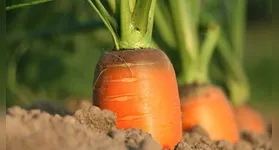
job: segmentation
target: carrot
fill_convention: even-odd
[[[169,59],[163,51],[152,48],[152,29],[156,0],[135,1],[125,0],[117,1],[109,1],[110,12],[113,12],[114,17],[111,16],[99,0],[95,0],[93,4],[90,0],[88,1],[99,14],[111,32],[115,43],[115,47],[112,51],[106,52],[101,56],[95,69],[93,97],[93,104],[103,109],[107,109],[115,112],[117,119],[116,125],[118,129],[134,128],[143,130],[150,133],[154,139],[158,141],[163,148],[173,148],[182,138],[181,118],[180,105],[178,90],[175,73],[172,65]]]
[[[202,127],[207,131],[211,131],[209,133],[211,138],[216,140],[221,139],[227,139],[234,143],[238,141],[239,137],[238,136],[238,131],[235,124],[235,117],[232,111],[232,108],[227,98],[222,89],[216,86],[212,85],[200,85],[197,87],[182,86],[181,89],[180,94],[182,98],[182,119],[183,129],[187,131],[191,129],[198,124]],[[192,90],[190,94],[188,90]]]
[[[259,112],[252,107],[252,106],[245,104],[246,105],[241,105],[235,108],[236,117],[237,119],[238,125],[240,129],[245,130],[251,131],[255,133],[262,134],[262,133],[266,133],[266,128],[265,123],[262,116],[261,116],[260,112]]]
[[[215,64],[223,73],[224,79],[229,92],[229,96],[234,106],[235,111],[238,125],[240,130],[248,130],[257,133],[262,132],[265,128],[263,121],[263,117],[254,107],[247,105],[250,100],[250,94],[251,94],[249,81],[246,75],[244,68],[243,54],[244,48],[244,42],[245,18],[246,6],[247,0],[237,0],[237,2],[231,1],[236,4],[231,6],[231,13],[224,13],[229,15],[226,17],[229,18],[227,24],[230,26],[223,26],[224,29],[221,37],[217,44],[217,49],[215,57]],[[225,31],[229,31],[227,33],[223,32]]]
[[[179,81],[182,85],[179,91],[181,103],[182,119],[182,126],[184,131],[188,131],[198,124],[207,131],[211,139],[216,140],[228,140],[235,144],[239,139],[239,134],[236,121],[231,104],[229,102],[224,92],[217,86],[210,82],[208,75],[208,66],[220,35],[220,26],[212,21],[207,22],[207,32],[203,41],[199,39],[199,34],[198,30],[200,14],[200,1],[170,0],[167,3],[163,2],[159,3],[159,6],[156,10],[155,24],[158,28],[158,30],[167,29],[174,29],[173,31],[165,32],[169,35],[161,34],[167,42],[170,46],[175,45],[178,50],[179,50],[181,63]],[[162,24],[168,20],[173,21],[173,27],[163,28]],[[170,10],[171,14],[166,14],[166,10]],[[175,40],[171,40],[174,36]]]
[[[215,63],[217,67],[224,72],[225,81],[229,91],[229,95],[232,102],[234,106],[235,115],[237,119],[237,123],[240,130],[247,130],[256,133],[264,133],[265,127],[263,120],[263,115],[254,108],[248,104],[250,97],[250,85],[248,81],[247,77],[244,71],[242,62],[238,56],[234,52],[232,47],[227,40],[223,35],[218,45],[217,54],[215,58],[220,62]]]

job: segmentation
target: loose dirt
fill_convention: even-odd
[[[6,149],[9,150],[59,150],[113,150],[158,150],[162,149],[160,145],[154,140],[153,140],[151,135],[141,130],[133,129],[121,130],[116,129],[116,117],[113,112],[106,110],[102,110],[94,106],[88,106],[78,110],[74,113],[66,111],[59,111],[52,109],[48,109],[55,112],[46,112],[47,109],[37,109],[41,107],[31,107],[34,109],[23,109],[17,106],[8,109],[6,116]],[[227,141],[212,141],[204,130],[201,127],[197,126],[191,131],[183,133],[183,140],[174,148],[177,150],[272,150],[271,133],[270,128],[268,133],[263,135],[258,135],[243,131],[241,134],[241,141],[234,145]]]

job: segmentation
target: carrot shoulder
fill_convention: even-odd
[[[94,104],[103,109],[108,109],[116,113],[117,119],[117,128],[134,128],[141,129],[148,132],[165,148],[172,148],[181,140],[182,136],[181,117],[180,104],[177,86],[175,74],[173,67],[170,61],[163,51],[154,49],[145,49],[141,50],[132,50],[112,51],[104,54],[100,60],[96,67],[94,83]]]

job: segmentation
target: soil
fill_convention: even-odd
[[[50,150],[77,150],[75,149],[83,150],[113,150],[117,149],[122,150],[159,150],[163,148],[154,140],[150,134],[143,131],[131,128],[126,130],[120,129],[115,129],[116,117],[113,112],[106,110],[101,110],[97,107],[93,106],[88,106],[78,110],[74,113],[62,111],[58,111],[54,109],[47,109],[55,112],[46,112],[45,108],[43,112],[39,107],[32,107],[35,109],[23,109],[17,106],[7,109],[6,120],[6,146],[7,150]],[[174,148],[177,150],[272,150],[271,133],[270,125],[267,130],[269,134],[255,134],[244,131],[241,134],[241,141],[234,145],[227,141],[212,141],[204,130],[200,127],[196,126],[191,131],[183,133],[183,140]]]

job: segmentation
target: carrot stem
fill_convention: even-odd
[[[221,60],[223,64],[219,64],[220,67],[221,65],[221,69],[224,70],[226,78],[226,82],[230,92],[230,96],[232,101],[235,105],[239,105],[244,103],[249,100],[248,99],[250,96],[250,88],[248,80],[245,73],[244,72],[242,64],[236,56],[236,55],[229,44],[229,43],[225,37],[226,36],[222,36],[219,41],[218,44],[218,51],[220,54]]]
[[[216,46],[220,36],[220,27],[216,24],[212,24],[214,23],[210,24],[209,25],[206,37],[201,47],[200,60],[200,68],[201,72],[205,75],[205,81],[208,81],[207,77],[208,71],[209,63],[213,54],[213,52]]]
[[[124,47],[127,45],[128,47],[129,43],[128,42],[130,37],[128,36],[132,35],[131,33],[132,27],[130,26],[132,22],[131,18],[130,18],[132,13],[131,13],[129,4],[129,0],[120,0],[120,20],[121,36],[122,37],[121,40],[120,44],[121,46],[119,47]],[[124,44],[125,46],[123,46]]]
[[[155,0],[150,0],[152,1],[150,5],[151,5],[150,8],[148,17],[148,21],[146,33],[146,37],[150,45],[152,45],[152,35],[154,22],[155,12],[157,4],[157,1]]]
[[[209,83],[208,74],[208,67],[213,51],[215,50],[216,44],[219,38],[220,32],[219,26],[216,24],[209,24],[209,28],[205,40],[201,42],[199,39],[199,35],[198,26],[200,22],[200,13],[201,15],[200,2],[202,1],[196,0],[191,0],[187,1],[183,0],[174,0],[176,1],[169,0],[174,26],[176,39],[181,58],[182,72],[180,78],[184,83],[190,84],[195,82],[198,83]]]
[[[37,1],[36,1],[25,3],[18,4],[9,6],[6,7],[6,11],[12,10],[15,9],[24,7],[29,6],[35,5],[47,2],[54,1],[52,0],[39,0]]]
[[[161,2],[162,3],[158,3],[156,8],[155,15],[155,25],[157,28],[159,32],[158,33],[164,40],[170,47],[175,47],[176,42],[175,41],[174,35],[171,24],[169,23],[171,18],[169,13],[168,12],[168,8],[167,8],[165,3]]]
[[[133,13],[133,18],[135,26],[139,29],[140,33],[142,34],[146,33],[148,21],[149,21],[148,15],[149,17],[149,12],[151,5],[152,1],[150,0],[144,0],[144,1],[140,3],[141,2],[137,2],[135,6],[135,9]]]
[[[171,10],[173,21],[177,44],[181,55],[180,55],[182,63],[181,62],[182,69],[182,73],[180,77],[183,83],[184,82],[191,80],[192,76],[191,78],[191,74],[195,72],[189,70],[194,70],[193,62],[195,58],[197,51],[197,49],[193,49],[193,47],[191,43],[187,42],[188,41],[192,38],[193,39],[192,43],[194,43],[195,39],[193,37],[191,32],[192,28],[190,22],[191,21],[185,21],[184,17],[185,17],[190,20],[190,14],[186,12],[190,12],[189,8],[187,6],[185,1],[183,0],[178,0],[174,1],[170,0],[169,3]]]
[[[111,7],[112,13],[113,14],[109,14],[109,13],[102,4],[100,0],[94,0],[93,4],[91,0],[87,0],[90,4],[98,14],[105,24],[111,33],[114,40],[115,48],[116,50],[125,49],[135,49],[150,48],[152,45],[152,35],[154,15],[155,8],[156,4],[156,0],[143,0],[145,1],[137,0],[112,0],[108,1],[109,7]]]
[[[229,90],[230,94],[230,98],[235,105],[239,105],[244,103],[249,100],[250,94],[250,87],[249,82],[244,70],[243,63],[242,58],[243,60],[244,42],[244,32],[246,21],[245,23],[246,15],[246,8],[247,0],[231,0],[227,5],[227,15],[229,27],[228,31],[229,35],[228,37],[223,34],[218,43],[218,49],[217,51],[219,54],[216,59],[220,59],[220,56],[222,62],[218,64],[221,69],[225,72],[225,81]]]
[[[246,12],[246,8],[247,0],[233,0],[235,1],[231,2],[232,6],[231,19],[230,23],[231,33],[231,38],[233,45],[232,45],[234,50],[236,51],[236,55],[239,59],[239,61],[242,61],[244,44],[244,32],[245,26]]]

